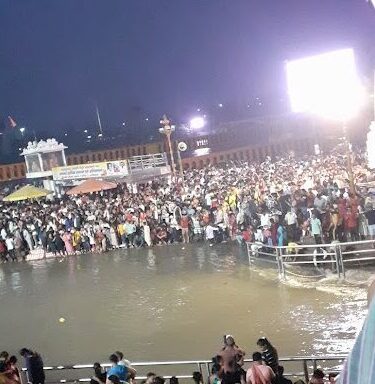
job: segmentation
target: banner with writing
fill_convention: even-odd
[[[79,180],[91,178],[116,177],[121,177],[129,175],[127,161],[123,160],[119,161],[113,161],[96,163],[75,165],[59,167],[52,168],[53,180]]]

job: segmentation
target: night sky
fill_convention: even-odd
[[[362,75],[369,77],[375,64],[375,10],[364,0],[183,0],[0,0],[0,118],[4,120],[10,114],[18,123],[38,132],[60,132],[69,127],[80,129],[95,121],[95,103],[100,109],[104,126],[120,127],[135,107],[144,118],[149,117],[149,124],[157,128],[159,116],[167,111],[175,120],[182,121],[195,113],[198,106],[208,112],[223,103],[223,119],[231,117],[228,109],[252,103],[257,96],[269,103],[285,96],[284,60],[346,47],[354,47]]]

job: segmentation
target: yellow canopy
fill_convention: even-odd
[[[23,187],[22,187],[8,196],[4,197],[3,201],[10,201],[8,202],[18,201],[36,198],[48,196],[47,195],[53,192],[50,191],[42,188],[38,188],[31,185],[27,185]]]

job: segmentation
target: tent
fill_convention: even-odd
[[[43,197],[47,196],[47,195],[52,193],[51,191],[41,188],[34,187],[33,185],[27,185],[22,187],[16,191],[5,197],[4,197],[3,201],[10,201],[8,202],[18,201]]]
[[[113,189],[117,187],[117,184],[112,182],[104,181],[93,179],[88,179],[83,182],[77,186],[71,189],[66,193],[69,195],[75,195],[96,192],[100,192],[98,191]]]

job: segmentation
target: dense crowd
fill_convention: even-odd
[[[284,367],[280,365],[277,351],[265,337],[258,340],[257,345],[260,350],[252,354],[251,362],[245,370],[245,352],[236,345],[233,336],[227,334],[224,338],[224,345],[213,358],[210,367],[210,376],[205,380],[199,370],[192,373],[192,378],[195,384],[203,384],[207,382],[211,384],[291,384],[293,382],[284,376]],[[89,384],[136,384],[136,378],[137,372],[128,360],[124,359],[123,352],[117,351],[109,356],[110,367],[106,368],[96,361],[93,366],[94,373]],[[46,379],[44,369],[43,361],[40,354],[27,348],[22,348],[19,353],[24,359],[28,382],[32,384],[44,384]],[[18,367],[16,356],[9,356],[8,352],[4,351],[0,353],[0,384],[22,384],[22,376]],[[308,384],[315,384],[334,383],[337,373],[331,373],[327,375],[328,382],[324,380],[326,376],[321,370],[315,369]],[[165,384],[166,380],[161,376],[149,371],[140,384]],[[179,384],[177,376],[172,376],[169,381],[170,384]],[[304,384],[303,380],[299,380],[294,384]]]
[[[316,156],[308,156],[298,159],[292,157],[281,159],[266,158],[263,163],[243,162],[231,162],[218,166],[208,165],[202,169],[184,171],[184,177],[173,181],[169,178],[162,178],[138,185],[121,184],[114,190],[74,197],[63,196],[58,198],[12,203],[0,202],[0,254],[3,261],[20,259],[37,247],[43,247],[45,251],[60,255],[88,252],[101,252],[120,247],[139,247],[205,240],[211,244],[235,239],[240,243],[247,241],[259,241],[270,245],[286,245],[291,242],[303,242],[310,239],[318,243],[336,240],[343,241],[375,238],[375,190],[370,188],[357,188],[355,196],[349,192],[345,158],[337,154]],[[360,184],[374,179],[374,175],[365,165],[365,159],[358,153],[354,163],[355,182]]]

